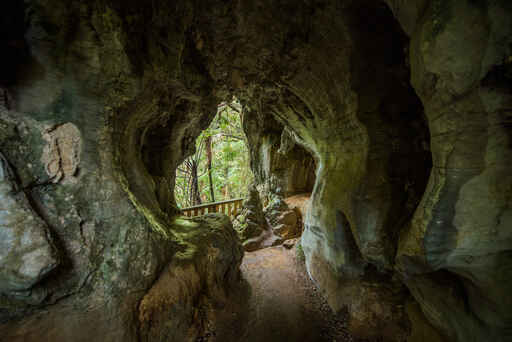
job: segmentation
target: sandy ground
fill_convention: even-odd
[[[301,194],[300,194],[285,198],[285,202],[291,210],[292,209],[297,208],[302,216],[303,217],[305,217],[305,214],[309,205],[309,202],[311,194],[309,193],[303,193]]]
[[[288,248],[281,246],[262,249],[254,252],[246,252],[241,268],[243,278],[239,288],[233,290],[230,296],[231,300],[228,305],[215,313],[216,321],[215,328],[205,336],[201,337],[198,341],[236,342],[240,341],[249,342],[299,341],[303,342],[342,341],[360,341],[352,338],[346,328],[346,315],[342,313],[336,315],[332,313],[330,309],[310,280],[307,276],[303,261],[297,257],[295,247]]]

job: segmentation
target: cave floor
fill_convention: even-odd
[[[239,288],[231,292],[229,304],[215,314],[217,323],[215,330],[202,337],[198,341],[248,342],[299,341],[303,342],[312,341],[318,342],[327,341],[331,342],[336,341],[363,341],[352,338],[347,330],[347,319],[344,313],[334,314],[313,284],[307,275],[303,259],[297,257],[297,251],[295,247],[287,248],[283,246],[278,246],[245,253],[241,268],[243,280]]]

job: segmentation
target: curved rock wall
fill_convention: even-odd
[[[188,260],[196,266],[179,267],[193,279],[194,270],[204,270],[191,222],[178,218],[172,194],[175,168],[192,151],[196,135],[210,123],[218,103],[236,95],[246,110],[245,124],[263,127],[271,114],[281,126],[271,126],[266,151],[279,144],[282,126],[315,159],[316,179],[302,241],[309,273],[334,308],[348,307],[353,331],[362,336],[382,335],[389,340],[405,340],[417,335],[418,328],[432,326],[450,341],[509,341],[512,323],[510,295],[511,261],[511,128],[512,8],[508,1],[434,0],[394,1],[359,0],[257,1],[152,1],[150,5],[138,1],[100,0],[90,3],[56,0],[30,0],[24,9],[17,1],[9,0],[2,15],[0,42],[6,51],[0,58],[0,147],[32,209],[47,227],[47,241],[58,250],[58,266],[31,279],[37,282],[21,297],[4,290],[0,303],[0,331],[11,340],[77,340],[77,336],[97,337],[103,341],[158,340],[160,328],[146,326],[138,304],[160,290],[159,282],[178,271],[173,262]],[[218,257],[220,268],[231,275],[239,263],[237,252]],[[252,156],[261,183],[270,176],[261,156]],[[164,326],[163,317],[184,318],[192,312],[176,307],[175,316],[149,309]],[[280,173],[276,188],[289,189],[285,171]],[[79,313],[74,320],[64,327],[60,319]],[[257,132],[251,146],[268,138]],[[225,242],[233,250],[240,244],[229,237]],[[219,231],[232,232],[226,225]],[[43,338],[36,333],[46,328]]]
[[[281,197],[286,197],[301,193],[312,192],[315,181],[315,162],[311,154],[297,144],[293,135],[274,119],[271,113],[250,110],[246,107],[243,117],[244,130],[248,140],[251,168],[260,192],[267,202],[272,195],[277,195]]]
[[[511,338],[509,328],[512,323],[509,282],[501,280],[511,278],[510,260],[511,233],[510,198],[511,184],[510,105],[512,100],[510,83],[512,30],[511,5],[504,1],[486,2],[457,1],[439,2],[433,1],[415,21],[416,25],[411,28],[411,57],[412,83],[423,102],[431,131],[433,168],[427,189],[408,229],[402,233],[397,257],[398,267],[405,276],[405,281],[427,316],[436,327],[448,332],[454,340],[491,340],[504,341]],[[393,10],[399,13],[410,11],[400,4],[392,3]]]
[[[137,5],[114,1],[104,1],[92,3],[35,0],[20,6],[17,1],[8,1],[4,6],[10,16],[1,22],[1,44],[7,51],[2,57],[1,73],[0,149],[17,177],[16,182],[4,179],[6,196],[1,202],[11,216],[24,209],[28,225],[8,218],[3,223],[1,235],[23,236],[21,245],[15,241],[9,244],[24,263],[13,262],[12,253],[1,259],[25,277],[22,285],[12,288],[13,271],[5,281],[3,267],[0,300],[0,336],[10,341],[60,341],[79,340],[117,341],[156,340],[160,329],[162,336],[171,336],[157,324],[159,314],[167,318],[162,324],[190,322],[194,311],[177,305],[179,301],[221,301],[226,297],[218,295],[235,281],[242,253],[241,245],[229,221],[199,223],[178,218],[172,197],[175,167],[192,151],[195,139],[215,113],[204,108],[216,108],[217,101],[211,93],[207,77],[193,60],[195,50],[183,36],[190,8],[185,4],[176,9],[182,21],[174,21],[174,30],[162,45],[148,36],[158,35],[169,22],[168,11],[162,10],[160,19],[147,20],[153,14]],[[180,291],[179,273],[171,263],[190,271],[190,277],[197,280],[189,296],[176,297],[173,291]],[[164,281],[173,289],[159,295],[168,306],[155,308],[145,302],[143,311],[140,303],[158,289]],[[186,329],[192,341],[205,328],[199,324]],[[148,314],[157,318],[149,328],[145,319]],[[41,253],[34,261],[28,248]],[[18,206],[5,206],[16,201]],[[176,54],[171,58],[172,45]]]

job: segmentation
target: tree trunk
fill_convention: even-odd
[[[206,144],[207,160],[207,164],[209,179],[210,192],[211,202],[215,202],[214,189],[212,175],[212,139],[210,135],[209,137],[207,137],[205,142]]]
[[[202,203],[200,196],[199,186],[198,181],[198,164],[193,159],[192,164],[191,170],[192,184],[192,190],[190,194],[191,198],[191,201],[192,205],[198,205]]]
[[[228,166],[226,165],[224,170],[225,174],[225,179],[226,181],[224,189],[224,200],[226,200],[230,199],[229,194],[229,177],[228,179],[229,173]]]

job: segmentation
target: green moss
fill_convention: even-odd
[[[167,238],[171,237],[170,233],[160,222],[152,210],[146,207],[140,203],[134,194],[130,191],[129,187],[128,182],[124,176],[119,177],[121,181],[121,185],[123,189],[128,195],[131,201],[135,207],[147,220],[154,231],[162,235]]]
[[[139,213],[140,213],[145,217],[151,228],[155,232],[161,235],[166,239],[171,239],[175,238],[168,227],[162,223],[170,221],[166,214],[161,211],[160,208],[149,208],[144,205],[138,200],[136,195],[132,192],[130,188],[129,183],[125,175],[122,171],[120,167],[121,162],[121,157],[119,154],[119,149],[116,149],[114,156],[115,163],[118,167],[114,169],[114,173],[120,184],[125,193],[128,194],[130,200]],[[158,216],[162,218],[166,218],[166,220],[161,220]]]

